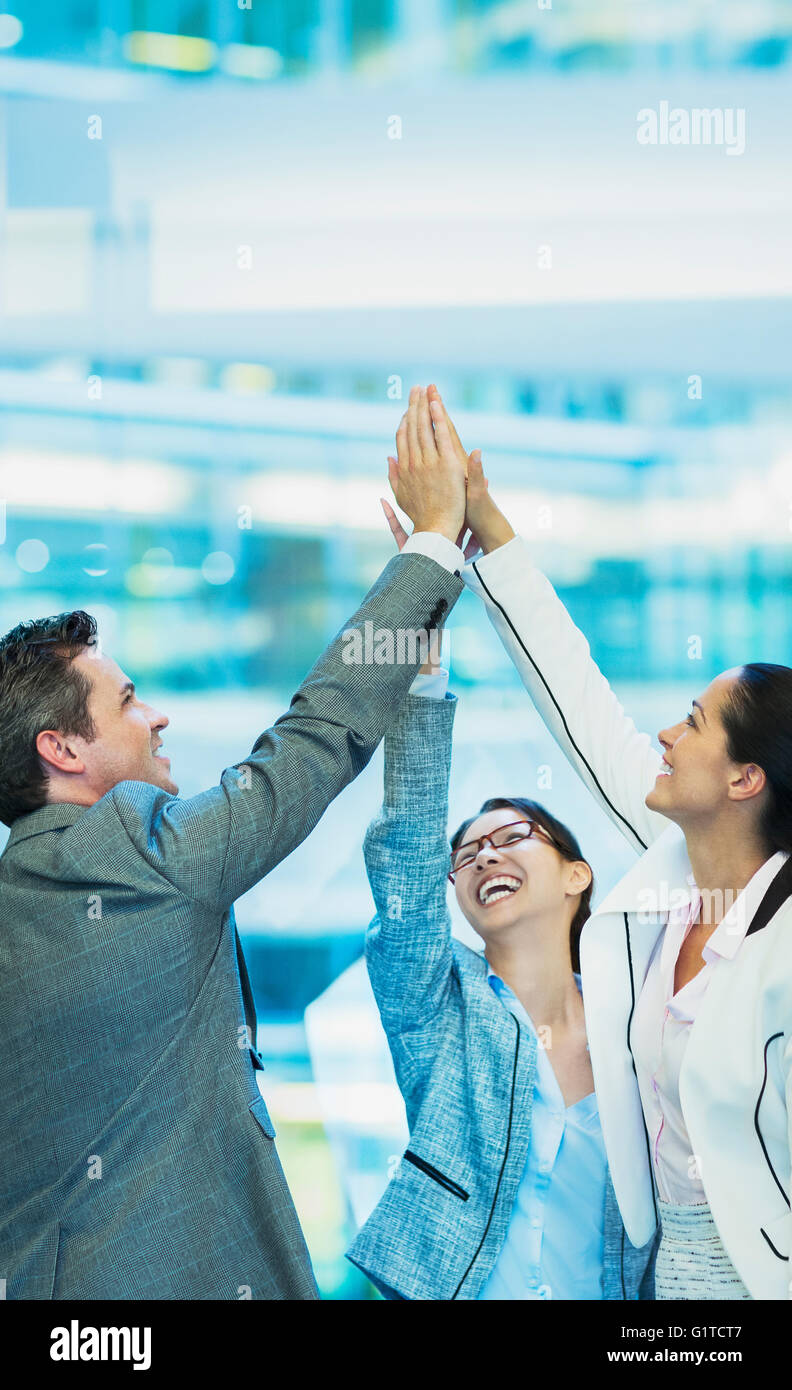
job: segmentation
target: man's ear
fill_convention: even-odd
[[[55,730],[40,731],[37,736],[35,745],[38,754],[48,767],[57,772],[66,774],[81,773],[85,772],[85,764],[71,744],[60,734]]]

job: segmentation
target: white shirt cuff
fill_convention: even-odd
[[[449,676],[448,671],[439,667],[433,674],[420,673],[415,677],[408,693],[412,695],[444,700],[447,689]]]
[[[437,532],[421,531],[410,536],[400,553],[419,553],[431,558],[452,573],[459,574],[464,566],[464,552],[445,536]]]

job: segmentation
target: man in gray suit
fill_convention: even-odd
[[[340,632],[300,686],[287,712],[259,737],[243,763],[225,770],[217,787],[183,800],[160,748],[167,718],[143,702],[123,672],[97,642],[94,619],[81,611],[21,624],[0,641],[0,817],[12,830],[0,863],[0,1275],[10,1299],[315,1299],[318,1295],[307,1250],[274,1145],[274,1132],[254,1074],[260,1068],[253,1001],[233,914],[233,902],[304,841],[334,797],[364,768],[401,705],[422,658],[418,645],[402,642],[401,657],[386,664],[349,660],[350,642]],[[414,539],[390,561],[345,629],[429,632],[443,622],[462,590],[457,537],[464,519],[466,478],[445,431],[433,431],[425,394],[420,397],[421,464],[401,479],[399,500],[414,522]]]

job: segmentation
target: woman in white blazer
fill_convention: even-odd
[[[463,579],[479,595],[543,720],[579,776],[641,857],[590,917],[581,936],[581,970],[591,1061],[613,1184],[629,1238],[636,1247],[647,1243],[659,1219],[663,1232],[656,1265],[656,1296],[661,1299],[790,1298],[792,1050],[792,669],[757,663],[720,674],[692,703],[690,712],[659,733],[660,753],[624,712],[548,580],[533,567],[528,549],[491,500],[477,451],[468,458],[468,523],[484,553],[464,566]],[[435,389],[430,387],[435,428],[451,425]]]

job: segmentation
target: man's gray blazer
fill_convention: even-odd
[[[122,781],[91,807],[51,804],[16,820],[0,862],[0,1271],[9,1299],[312,1299],[318,1296],[306,1246],[275,1149],[273,1127],[256,1083],[255,1014],[232,909],[233,902],[304,840],[335,796],[365,767],[407,692],[419,663],[346,664],[350,644],[339,635],[303,681],[287,713],[259,737],[245,761],[223,772],[219,786],[185,800],[145,783]],[[346,628],[428,629],[441,623],[463,589],[460,579],[423,554],[394,556]]]

